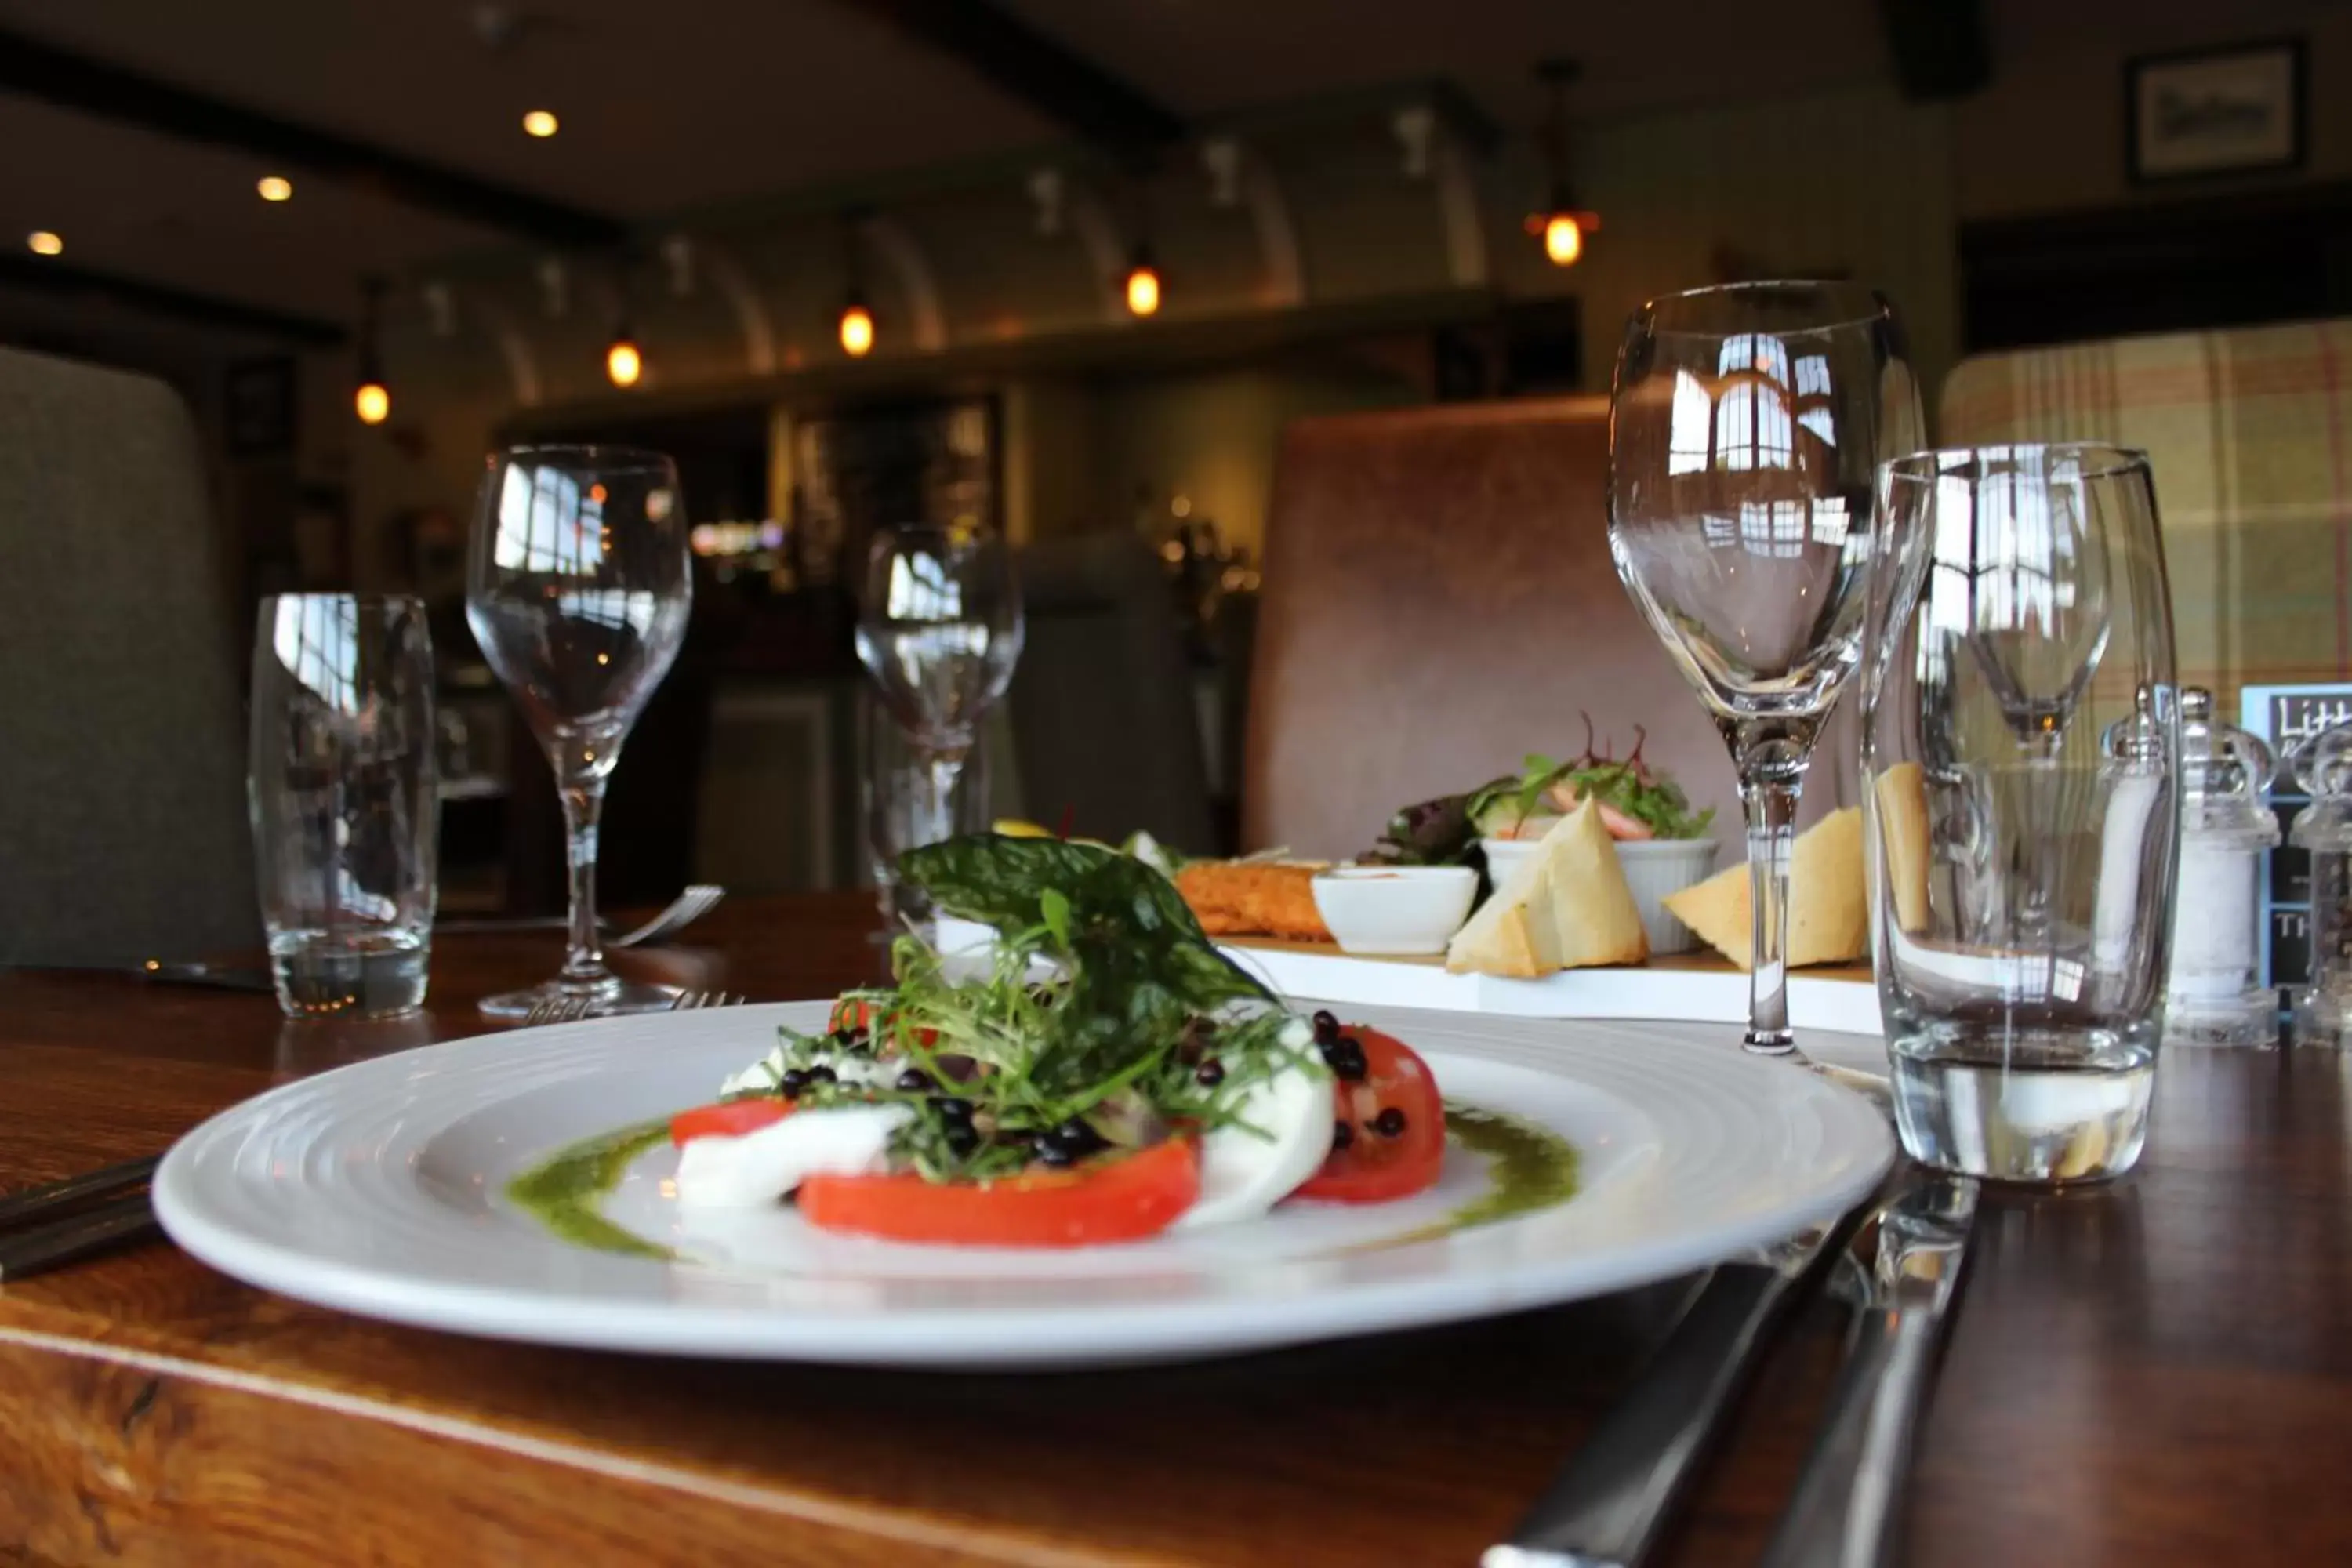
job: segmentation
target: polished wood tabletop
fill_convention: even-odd
[[[533,1348],[385,1325],[249,1289],[157,1242],[0,1288],[0,1564],[582,1563],[1466,1564],[1503,1532],[1627,1378],[1682,1295],[1675,1287],[1503,1320],[1188,1365],[1110,1373],[971,1375],[688,1361]],[[2135,1175],[2094,1192],[1991,1194],[1909,1495],[1909,1561],[1917,1566],[2315,1563],[2352,1562],[2352,1494],[2338,1476],[2352,1434],[2352,1155],[2344,1058],[2331,1053],[2181,1051],[2162,1061],[2148,1153]],[[544,933],[442,939],[427,1016],[393,1025],[284,1024],[270,998],[86,975],[0,976],[0,1191],[159,1150],[201,1118],[289,1077],[479,1028],[477,998],[552,970],[555,939]],[[1788,1330],[1664,1556],[1677,1565],[1750,1563],[1786,1499],[1835,1363],[1841,1313],[1817,1300]],[[823,994],[879,972],[863,900],[731,900],[676,948],[634,960],[672,979],[778,1000]]]

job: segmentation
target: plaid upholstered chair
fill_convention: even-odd
[[[258,943],[259,931],[244,798],[245,728],[237,672],[247,633],[232,622],[195,429],[181,399],[158,381],[0,349],[0,964],[70,964],[194,958]]]
[[[1948,445],[2086,438],[2150,452],[2173,593],[2181,681],[2213,689],[2220,712],[2233,713],[2242,685],[2335,679],[2352,672],[2352,321],[2335,321],[2198,333],[2158,335],[1982,355],[1960,363],[1945,381],[1939,426]]]

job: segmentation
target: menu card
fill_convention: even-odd
[[[2311,881],[2308,851],[2284,841],[2295,818],[2310,802],[2283,766],[2296,748],[2321,731],[2352,720],[2352,684],[2247,686],[2242,689],[2240,727],[2268,742],[2282,766],[2270,799],[2281,828],[2282,843],[2271,852],[2270,874],[2264,884],[2263,972],[2269,984],[2280,988],[2282,1010],[2291,1011],[2291,990],[2309,979]]]

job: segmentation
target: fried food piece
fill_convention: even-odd
[[[1176,887],[1210,936],[1266,936],[1295,941],[1328,942],[1332,939],[1314,903],[1311,882],[1320,867],[1281,863],[1197,861],[1183,866],[1176,879]]]

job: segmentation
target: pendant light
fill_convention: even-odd
[[[1560,268],[1572,267],[1582,258],[1589,237],[1600,228],[1600,216],[1578,203],[1568,177],[1566,89],[1581,72],[1576,60],[1556,58],[1539,62],[1536,72],[1550,98],[1541,138],[1548,171],[1547,200],[1525,221],[1528,233],[1539,238],[1549,261]]]
[[[391,410],[391,393],[382,367],[380,346],[380,305],[385,287],[382,280],[370,279],[363,285],[363,308],[360,335],[357,374],[353,394],[354,413],[361,422],[371,426],[384,424]]]
[[[852,358],[864,358],[874,349],[877,324],[866,297],[858,238],[865,215],[852,213],[844,215],[842,229],[845,286],[843,304],[837,320],[837,337],[843,352]]]

